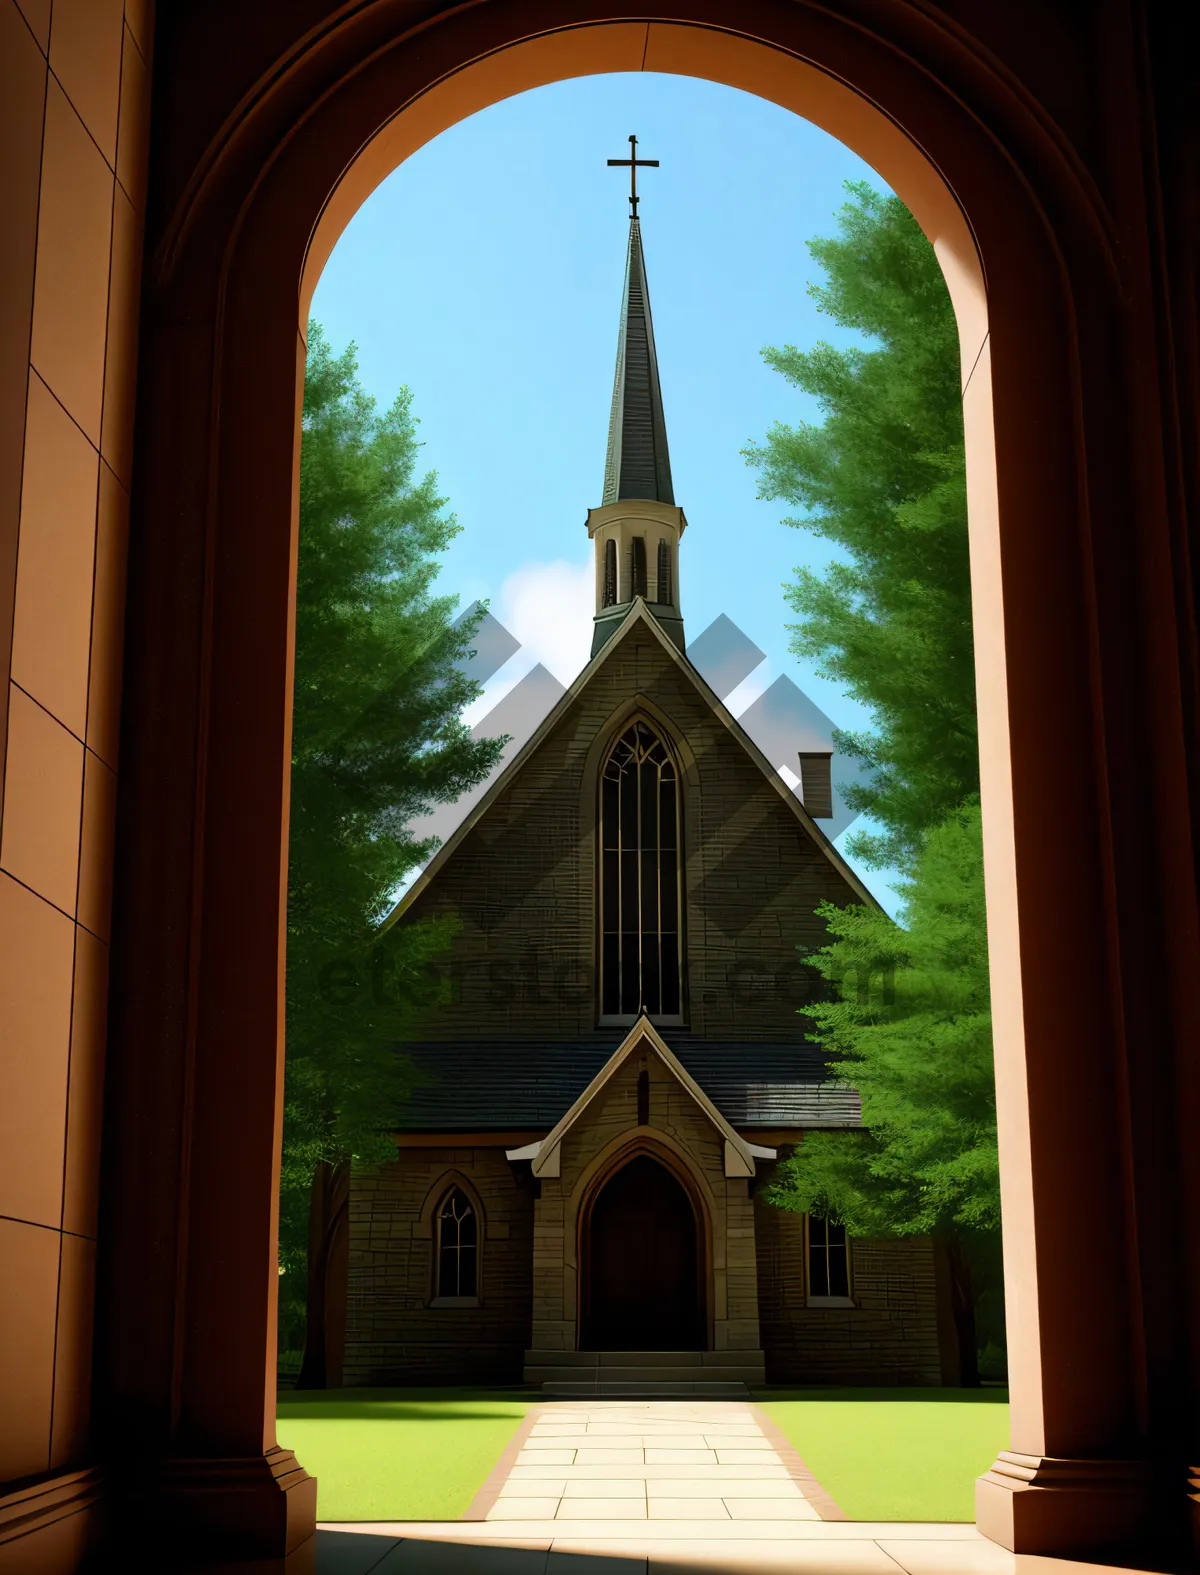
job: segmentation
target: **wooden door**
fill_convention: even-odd
[[[581,1345],[590,1350],[682,1350],[703,1348],[703,1318],[699,1291],[697,1222],[692,1203],[682,1186],[662,1164],[641,1154],[611,1176],[593,1202],[586,1230],[586,1306]]]

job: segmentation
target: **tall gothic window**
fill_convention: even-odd
[[[659,605],[673,605],[671,577],[671,548],[665,540],[658,543],[656,599]]]
[[[605,544],[604,561],[604,582],[603,605],[606,607],[615,605],[618,599],[617,576],[617,544],[611,537]]]
[[[638,719],[621,734],[607,756],[602,773],[600,799],[600,852],[601,1016],[632,1019],[643,1011],[653,1018],[678,1018],[681,1013],[681,886],[679,782],[677,770],[665,746],[646,722]]]
[[[455,1187],[446,1196],[437,1212],[437,1274],[435,1292],[436,1297],[475,1297],[478,1293],[478,1220],[471,1202],[459,1188]]]
[[[648,597],[646,549],[645,537],[635,536],[630,543],[630,600],[637,596]]]

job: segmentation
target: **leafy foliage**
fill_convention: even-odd
[[[801,621],[792,626],[794,651],[819,662],[819,670],[873,710],[874,732],[840,736],[841,746],[873,768],[871,782],[846,789],[846,799],[884,825],[883,835],[858,835],[850,849],[876,867],[907,863],[917,852],[925,834],[979,789],[959,360],[955,317],[933,249],[904,205],[862,183],[848,183],[851,200],[839,213],[839,235],[808,243],[828,282],[809,291],[836,323],[868,335],[873,347],[839,350],[823,342],[807,352],[790,345],[764,350],[764,358],[797,388],[816,397],[825,416],[821,424],[777,425],[745,454],[759,473],[759,496],[784,500],[805,511],[786,522],[834,542],[844,555],[821,575],[799,569],[787,597]]]
[[[816,397],[825,419],[818,425],[776,426],[746,456],[759,471],[761,496],[789,500],[805,512],[787,522],[823,537],[841,551],[823,575],[800,569],[787,594],[798,615],[791,646],[871,709],[874,728],[839,741],[872,769],[866,782],[843,791],[883,829],[851,839],[851,851],[877,867],[896,865],[907,875],[901,926],[874,907],[822,908],[831,943],[807,958],[829,982],[832,1000],[806,1008],[812,1035],[862,1097],[862,1130],[812,1133],[779,1168],[770,1196],[779,1206],[843,1221],[853,1236],[933,1234],[945,1249],[963,1382],[975,1382],[980,1308],[986,1332],[1001,1341],[998,1166],[982,852],[959,355],[954,313],[932,248],[900,201],[852,183],[836,237],[809,242],[827,282],[811,290],[824,312],[870,341],[861,348],[767,349],[764,357],[796,387]]]
[[[833,941],[807,958],[836,989],[837,999],[805,1008],[817,1039],[825,1045],[836,1068],[861,1094],[864,1132],[813,1132],[779,1170],[772,1200],[786,1207],[844,1221],[851,1233],[868,1237],[999,1230],[998,1168],[980,810],[971,804],[930,832],[905,889],[904,928],[873,907],[821,907]]]
[[[379,929],[400,883],[434,848],[410,829],[434,802],[450,801],[488,774],[505,740],[473,741],[459,714],[478,691],[461,670],[479,618],[454,623],[455,599],[433,595],[439,556],[459,529],[431,475],[416,476],[419,447],[408,389],[382,414],[358,383],[354,346],[335,356],[316,323],[310,326],[303,418],[287,935],[287,1049],[280,1245],[287,1316],[294,1321],[301,1305],[309,1185],[317,1164],[378,1163],[395,1154],[387,1130],[411,1084],[411,1071],[395,1048],[416,1015],[432,1007],[442,992],[431,964],[450,940],[447,924],[429,922]]]

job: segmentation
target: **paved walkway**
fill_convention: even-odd
[[[747,1403],[700,1401],[565,1401],[534,1407],[467,1514],[467,1519],[510,1522],[551,1521],[611,1525],[635,1521],[682,1522],[693,1528],[706,1521],[752,1523],[845,1518],[821,1488],[785,1438],[757,1408]]]
[[[532,1410],[461,1522],[329,1526],[314,1575],[610,1575],[905,1575],[1015,1575],[1014,1556],[981,1537],[972,1525],[874,1524],[848,1522],[780,1432],[754,1405],[739,1402],[586,1400],[545,1403]]]

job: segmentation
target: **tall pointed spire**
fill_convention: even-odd
[[[637,169],[656,166],[659,161],[638,159],[636,137],[630,136],[630,158],[607,163],[630,168],[631,217],[602,503],[588,512],[587,531],[595,546],[596,604],[592,650],[594,656],[621,625],[636,602],[642,603],[681,651],[685,646],[679,591],[678,550],[686,522],[682,509],[675,505],[640,226],[638,218]]]
[[[641,499],[674,504],[666,430],[639,219],[634,215],[631,220],[622,304],[602,503]]]

